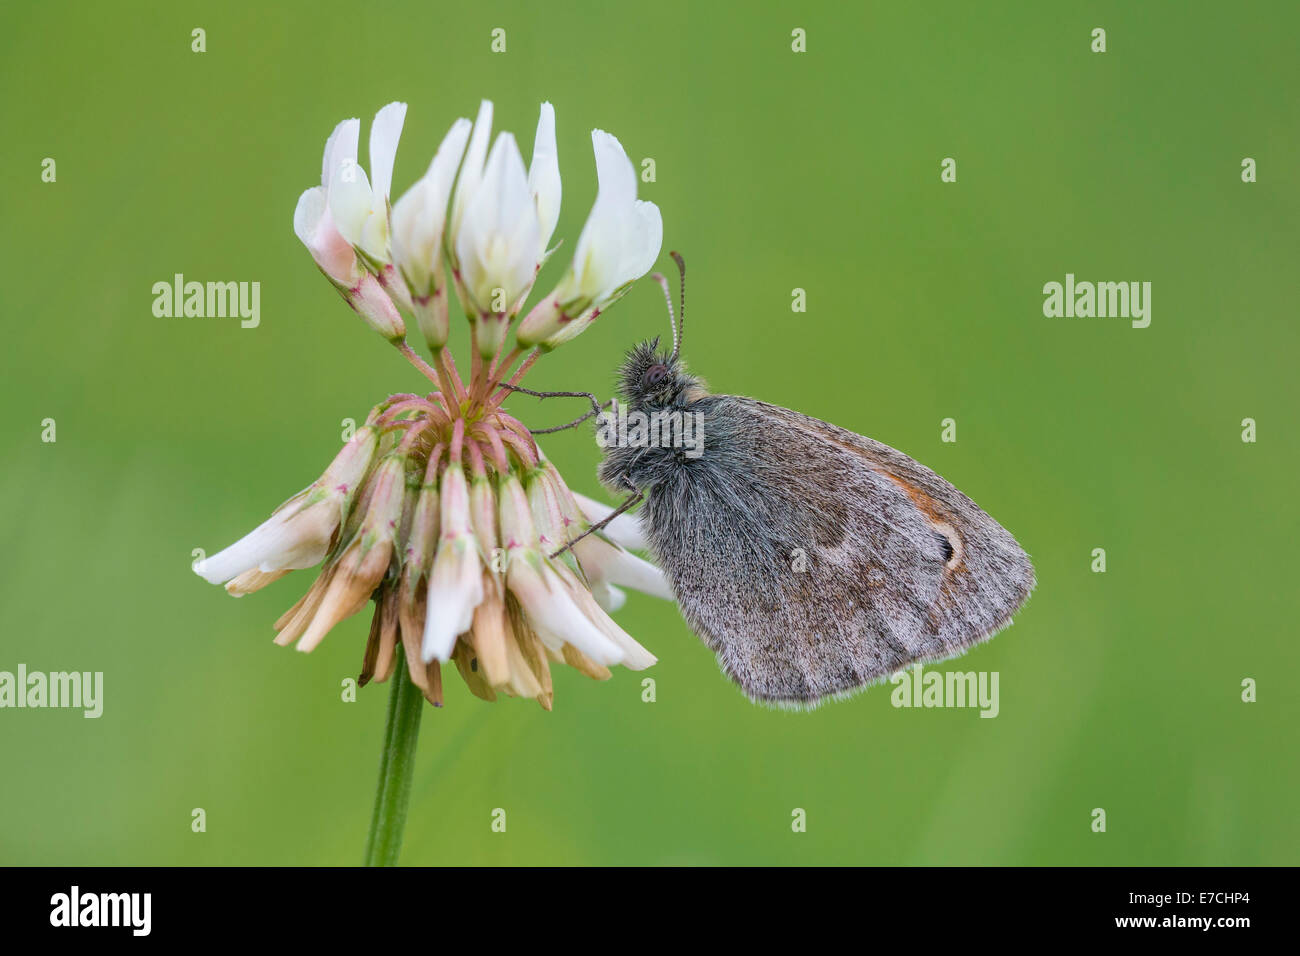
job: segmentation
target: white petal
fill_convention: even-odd
[[[617,272],[614,288],[639,278],[646,274],[658,258],[662,243],[662,218],[658,208],[653,202],[637,201],[626,227],[624,242],[623,257]]]
[[[316,230],[327,209],[326,190],[322,187],[312,187],[302,193],[295,208],[294,219],[294,231],[298,238],[311,249]]]
[[[419,294],[425,294],[442,252],[441,245],[451,187],[472,127],[470,120],[457,119],[444,138],[425,175],[400,198],[393,208],[391,245],[394,263],[408,276]]]
[[[453,235],[458,234],[469,204],[478,190],[483,174],[490,139],[493,111],[492,101],[484,100],[480,106],[456,182],[451,227]]]
[[[449,197],[453,182],[467,144],[473,125],[467,118],[460,118],[455,121],[442,141],[430,165],[426,175],[433,180],[444,200]],[[445,217],[445,208],[438,213],[440,221]]]
[[[295,233],[307,247],[317,264],[334,280],[350,287],[358,278],[355,252],[350,244],[338,232],[328,208],[326,190],[321,187],[313,187],[302,194],[295,209],[294,222]]]
[[[596,626],[608,640],[612,641],[623,652],[622,665],[630,670],[641,670],[654,664],[657,659],[618,625],[600,605],[589,590],[579,585],[573,587],[569,593],[572,599],[592,624]]]
[[[610,134],[595,129],[592,135],[598,175],[598,194],[578,244],[574,259],[574,276],[578,292],[593,299],[599,305],[623,285],[645,274],[657,258],[662,242],[662,221],[658,208],[653,203],[636,201],[636,177],[635,170],[618,140]]]
[[[444,535],[472,535],[472,521],[468,483],[462,468],[457,465],[449,465],[443,471],[440,487],[440,520]]]
[[[592,141],[597,165],[598,185],[597,196],[576,245],[570,272],[562,283],[561,300],[580,296],[599,302],[628,280],[623,277],[624,263],[632,260],[630,233],[649,228],[648,220],[643,223],[636,213],[636,176],[634,168],[617,139],[601,130],[592,130]]]
[[[258,564],[259,570],[265,573],[302,569],[312,567],[321,562],[329,551],[329,539],[318,539],[301,541]]]
[[[539,228],[536,210],[519,150],[511,133],[501,133],[494,144],[481,185],[467,211],[456,241],[456,249],[463,280],[480,308],[487,310],[498,289],[503,290],[501,311],[508,309],[521,294],[534,275],[539,245]]]
[[[194,565],[195,572],[212,584],[223,583],[255,567],[268,571],[311,566],[323,558],[328,545],[333,523],[323,519],[326,513],[320,509],[328,503],[323,503],[303,509],[290,504],[232,545]]]
[[[394,162],[408,105],[401,102],[393,102],[380,109],[374,119],[370,132],[369,155],[371,178],[376,204],[382,207],[390,194]]]
[[[568,642],[598,663],[608,666],[621,662],[625,652],[616,645],[587,618],[565,591],[563,585],[551,570],[543,563],[541,573],[527,560],[511,560],[507,572],[507,585],[516,596],[528,617],[540,633],[545,631]]]
[[[357,156],[360,123],[358,118],[350,118],[339,123],[328,138],[324,150],[321,182],[322,186],[328,187],[333,172],[345,162],[356,162]]]
[[[662,572],[658,567],[631,553],[599,539],[592,534],[573,545],[584,571],[596,579],[627,587],[667,600],[676,600]]]
[[[621,547],[639,550],[647,550],[650,546],[641,528],[640,519],[637,515],[624,513],[616,518],[600,531]],[[572,496],[587,519],[593,523],[600,521],[610,514],[614,508],[576,492],[571,492]]]
[[[391,261],[387,209],[380,197],[375,197],[375,205],[362,223],[360,246],[372,257],[387,264]],[[394,287],[394,292],[406,292],[400,285]],[[409,307],[409,295],[404,303]],[[385,267],[391,270],[391,264]]]
[[[342,164],[332,175],[329,190],[329,207],[339,233],[353,245],[361,245],[367,218],[371,213],[373,202],[372,192],[365,172],[356,162]]]
[[[616,587],[605,582],[592,582],[592,594],[599,605],[607,612],[613,613],[621,609],[626,604],[626,593]]]
[[[541,105],[533,152],[528,175],[528,181],[536,203],[540,227],[540,252],[544,252],[557,224],[561,206],[562,190],[556,142],[554,109],[548,101]]]
[[[426,663],[436,658],[441,661],[448,660],[459,635],[470,629],[474,611],[483,600],[482,570],[472,538],[462,536],[455,539],[444,539],[435,557],[429,581],[427,612],[422,644],[422,657]]]
[[[408,278],[417,294],[424,295],[434,266],[435,246],[440,238],[441,224],[433,221],[432,211],[437,205],[430,194],[434,188],[427,176],[418,181],[393,205],[391,243],[393,262]]]
[[[602,196],[610,203],[621,206],[630,206],[636,199],[636,176],[635,169],[618,139],[611,134],[598,129],[592,131],[592,140],[597,169],[598,187],[598,196]]]

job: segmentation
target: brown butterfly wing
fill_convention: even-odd
[[[709,396],[696,403],[705,413],[705,453],[648,493],[646,527],[688,623],[717,654],[723,670],[755,700],[798,706],[862,688],[915,662],[946,659],[987,638],[1006,625],[1034,587],[1033,566],[1012,536],[961,492],[927,468],[888,446],[794,411],[738,396]]]

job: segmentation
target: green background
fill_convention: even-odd
[[[757,709],[731,687],[670,604],[634,594],[618,620],[656,655],[657,703],[641,702],[640,675],[620,670],[605,684],[557,667],[554,713],[525,700],[484,704],[452,676],[445,709],[424,714],[404,863],[1293,864],[1299,862],[1295,592],[1297,158],[1295,4],[773,4],[311,3],[278,5],[5,4],[0,20],[4,118],[4,346],[0,669],[104,671],[105,715],[96,721],[69,710],[0,710],[0,864],[356,864],[363,853],[388,690],[374,685],[346,704],[339,683],[360,670],[367,620],[346,621],[310,656],[272,646],[271,622],[311,583],[306,571],[236,602],[190,573],[191,549],[224,547],[320,472],[338,447],[340,423],[421,379],[342,305],[292,233],[296,197],[317,181],[322,143],[334,124],[400,98],[410,102],[394,193],[419,176],[447,126],[488,96],[528,152],[540,99],[556,104],[565,198],[558,234],[571,251],[595,191],[588,130],[607,127],[658,173],[640,192],[663,209],[665,247],[683,250],[692,269],[685,355],[713,387],[794,407],[896,446],[944,474],[1011,530],[1034,557],[1040,585],[1013,627],[955,665],[1001,673],[1001,714],[892,708],[888,686],[803,714]],[[529,385],[608,392],[622,348],[667,328],[659,291],[646,281],[580,339],[539,363]],[[1082,279],[1152,281],[1152,326],[1140,331],[1121,319],[1045,319],[1041,287],[1069,272]],[[261,282],[261,327],[243,331],[233,319],[155,319],[150,286],[179,272],[192,279]],[[598,493],[591,435],[578,431],[543,442],[575,489]],[[581,410],[526,401],[510,407],[538,427]],[[958,183],[940,183],[942,158],[958,159]],[[1108,30],[1108,53],[1089,52],[1095,26]],[[507,29],[507,53],[489,52],[492,28]],[[191,28],[207,29],[207,53],[191,53]],[[1242,418],[1258,420],[1258,443],[1241,442]],[[40,182],[42,158],[57,159],[57,183]],[[1258,183],[1240,181],[1245,156],[1258,160]],[[1108,833],[1090,831],[1094,807],[1108,811]],[[791,52],[792,28],[807,29],[807,53]],[[808,312],[791,313],[793,288],[807,289]],[[1258,703],[1240,701],[1245,677],[1258,680]],[[42,419],[57,419],[57,443],[40,441]],[[207,832],[191,833],[193,807],[207,810]],[[489,830],[495,807],[508,811],[506,834]],[[958,421],[958,442],[939,441],[946,417]],[[793,808],[807,810],[807,833],[791,832]],[[1096,547],[1107,549],[1107,573],[1089,570]]]

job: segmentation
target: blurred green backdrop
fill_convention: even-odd
[[[105,711],[0,710],[0,864],[354,864],[362,857],[388,688],[343,703],[339,683],[360,667],[367,616],[346,621],[310,656],[272,646],[272,622],[312,580],[307,571],[236,602],[190,573],[191,549],[225,546],[320,472],[338,446],[340,421],[421,380],[337,300],[291,231],[298,193],[317,182],[322,144],[335,123],[401,98],[410,103],[394,194],[415,181],[449,123],[488,96],[528,153],[539,100],[556,104],[566,199],[558,233],[572,250],[595,189],[588,130],[608,127],[658,174],[640,193],[662,207],[666,239],[692,266],[686,356],[717,390],[759,395],[888,442],[943,473],[1016,534],[1035,558],[1040,586],[1014,627],[954,666],[1001,673],[1001,714],[892,708],[888,686],[802,715],[755,708],[733,689],[670,605],[634,594],[619,621],[657,655],[657,703],[641,703],[639,676],[622,670],[604,685],[558,667],[554,713],[527,702],[481,703],[451,677],[446,708],[424,715],[404,863],[1294,864],[1299,861],[1295,592],[1297,134],[1295,4],[750,4],[731,12],[698,3],[98,4],[7,4],[0,15],[6,260],[0,669],[104,671]],[[529,385],[607,391],[623,347],[667,328],[659,291],[647,281],[580,339],[540,363]],[[179,272],[192,279],[260,281],[262,326],[244,331],[234,319],[155,319],[150,286]],[[1070,271],[1082,279],[1152,281],[1152,323],[1043,317],[1041,287]],[[580,431],[544,443],[577,489],[596,494],[594,443]],[[568,406],[511,403],[537,426],[562,421]],[[942,158],[957,159],[958,182],[940,183]],[[1258,420],[1258,443],[1241,442],[1242,418]],[[1092,28],[1107,29],[1107,53],[1090,52]],[[1094,807],[1108,811],[1108,833],[1090,832]],[[1242,158],[1258,161],[1258,183],[1241,182]],[[793,288],[807,289],[808,313],[791,313]],[[1108,572],[1091,573],[1092,548],[1106,548]],[[193,28],[207,30],[207,53],[190,52]],[[506,29],[507,53],[489,51],[494,27]],[[489,830],[496,807],[508,811],[508,833]],[[1246,677],[1258,680],[1258,703],[1240,701]],[[946,417],[958,421],[957,443],[939,441]],[[807,53],[791,52],[793,28],[807,30]],[[43,158],[57,160],[57,183],[41,182]],[[807,833],[791,832],[793,808],[807,810]],[[194,807],[206,809],[207,832],[190,832]],[[40,441],[44,418],[57,420],[57,443]]]

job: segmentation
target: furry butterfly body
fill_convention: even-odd
[[[645,497],[640,519],[687,622],[716,655],[724,672],[755,701],[800,707],[865,687],[911,664],[951,657],[998,632],[1024,602],[1035,584],[1031,562],[1012,536],[959,490],[923,465],[886,445],[788,409],[743,397],[709,394],[673,354],[658,353],[656,340],[634,348],[621,371],[621,392],[630,412],[702,414],[703,453],[690,455],[666,442],[656,447],[607,446],[599,477],[609,486]]]

